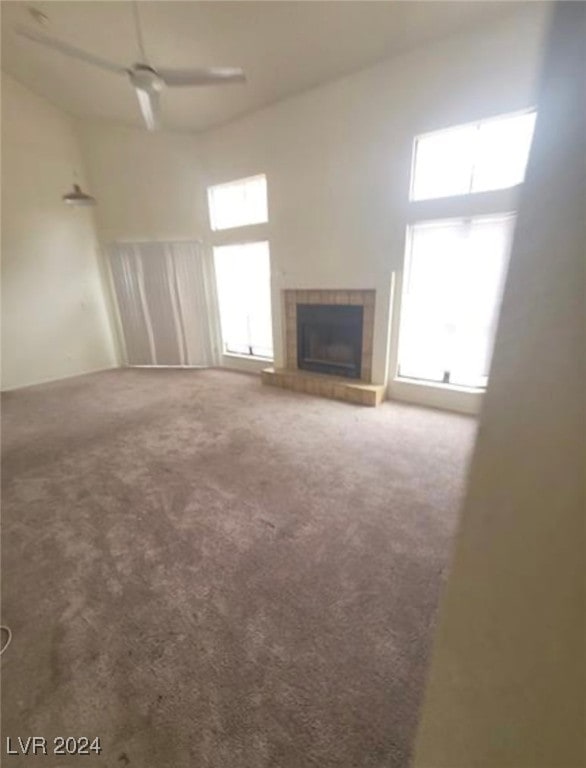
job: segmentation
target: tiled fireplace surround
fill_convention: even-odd
[[[375,294],[375,290],[284,290],[285,348],[286,368],[267,368],[262,373],[263,383],[308,393],[370,406],[378,405],[384,397],[384,386],[372,384],[372,372]],[[324,374],[318,374],[298,369],[297,360],[297,304],[355,305],[363,307],[363,324],[361,374],[361,380],[350,379]]]

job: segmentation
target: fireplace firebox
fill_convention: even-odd
[[[363,323],[363,306],[322,304],[297,304],[297,338],[298,368],[306,370],[351,378],[360,379],[361,373]]]

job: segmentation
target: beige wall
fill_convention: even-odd
[[[80,183],[85,184],[79,148],[72,121],[62,112],[24,88],[9,76],[2,74],[2,388],[7,389],[70,376],[116,365],[116,356],[102,289],[92,210],[70,209],[62,203],[60,196],[72,186],[74,168],[78,171]]]
[[[150,133],[145,130],[98,122],[78,121],[77,126],[92,188],[101,201],[95,213],[100,246],[114,241],[203,240],[206,229],[201,217],[205,215],[205,208],[196,140],[194,136],[164,132]],[[122,333],[117,315],[115,326],[119,338]],[[212,341],[216,349],[220,348],[221,340],[217,338]],[[105,255],[102,247],[102,257],[107,271]],[[113,288],[109,285],[109,295],[113,297]],[[219,327],[217,317],[213,327]]]
[[[504,22],[444,40],[282,102],[205,134],[199,139],[206,183],[217,183],[265,171],[268,177],[275,348],[277,365],[284,361],[281,294],[284,288],[376,288],[377,294],[373,380],[383,384],[387,371],[392,272],[402,269],[412,146],[415,134],[525,107],[534,103],[533,86],[545,12],[543,4],[528,4]]]
[[[485,403],[455,558],[445,595],[414,765],[418,768],[578,768],[586,764],[584,726],[586,640],[584,634],[585,559],[584,480],[585,371],[584,367],[586,231],[583,218],[586,210],[586,135],[583,31],[586,27],[586,6],[581,3],[559,3],[546,69],[535,138],[523,195],[497,339],[491,380]]]
[[[501,23],[445,40],[284,101],[199,136],[147,132],[95,123],[81,125],[82,137],[91,185],[102,201],[96,215],[101,240],[202,237],[210,247],[215,240],[208,227],[204,186],[262,172],[268,175],[270,223],[261,233],[270,239],[273,289],[273,316],[276,364],[283,364],[282,288],[374,288],[378,291],[375,324],[374,379],[385,382],[388,360],[392,275],[402,267],[412,143],[415,134],[531,105],[534,100],[533,84],[545,13],[542,3],[522,7]],[[470,412],[479,409],[480,396],[456,395],[457,404]],[[234,241],[254,238],[257,233],[251,229],[231,233]],[[446,404],[442,391],[430,393],[436,404]]]
[[[164,132],[150,133],[145,130],[129,128],[106,123],[80,121],[79,130],[89,178],[96,195],[100,197],[100,205],[96,210],[96,219],[100,241],[104,243],[116,240],[165,240],[196,239],[202,236],[203,227],[200,217],[205,211],[201,196],[200,164],[195,136]]]

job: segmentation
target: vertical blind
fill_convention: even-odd
[[[214,339],[217,331],[213,326],[213,281],[210,277],[201,244],[194,242],[136,242],[109,244],[107,251],[126,354],[126,362],[130,365],[178,366],[205,366],[215,364]]]

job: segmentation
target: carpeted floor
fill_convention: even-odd
[[[10,765],[163,768],[400,768],[408,764],[425,674],[433,624],[476,424],[466,417],[389,403],[372,410],[262,386],[256,377],[219,371],[125,370],[91,375],[3,394],[3,622],[12,628],[14,639],[2,657],[4,736],[100,736],[100,756],[10,758]]]

